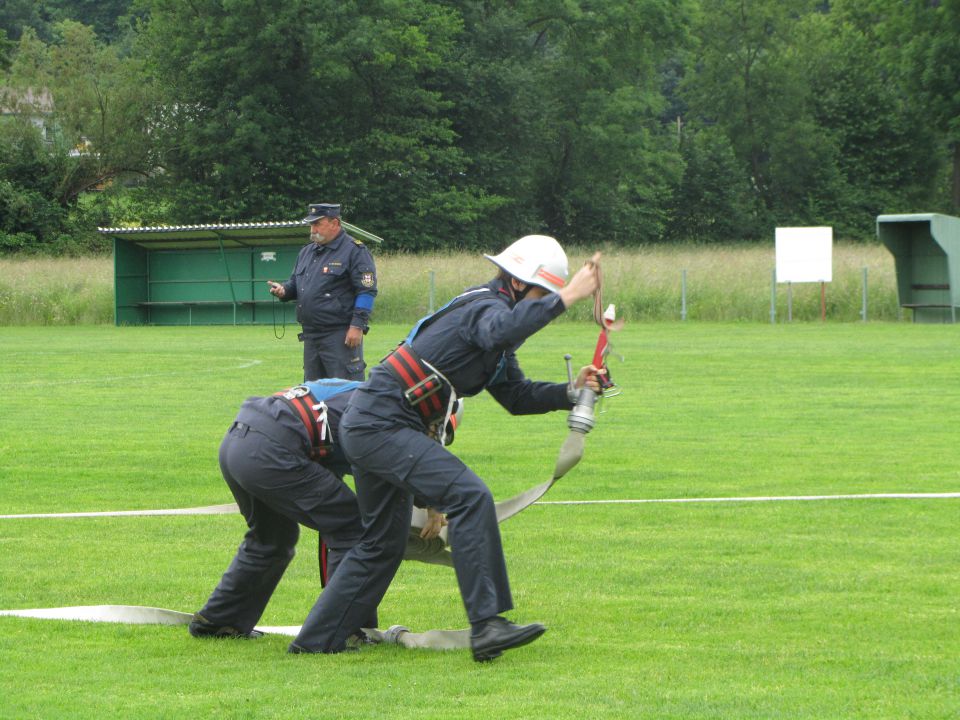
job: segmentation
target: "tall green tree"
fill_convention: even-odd
[[[863,11],[863,4],[854,2],[853,9],[841,2],[828,13],[814,13],[804,19],[797,48],[811,88],[810,102],[815,122],[835,149],[833,182],[818,190],[830,212],[830,220],[845,234],[863,237],[873,237],[876,217],[880,213],[913,212],[925,206],[931,196],[940,154],[936,144],[936,135],[924,119],[925,109],[911,99],[905,88],[897,55],[876,34],[877,23],[849,10]]]
[[[431,89],[432,79],[443,62],[460,27],[457,17],[437,3],[390,0],[360,3],[327,1],[239,0],[226,6],[217,0],[199,0],[188,5],[172,0],[148,0],[149,18],[140,38],[155,79],[168,90],[165,115],[157,134],[162,151],[163,178],[180,222],[276,218],[299,215],[308,201],[343,201],[347,216],[412,248],[441,245],[454,238],[458,222],[476,217],[475,201],[462,182],[463,165],[440,93]]]
[[[91,27],[99,39],[109,44],[118,40],[123,30],[118,24],[118,20],[129,12],[132,0],[43,0],[42,5],[46,16],[54,23],[66,20],[71,20]]]
[[[699,41],[695,70],[685,81],[685,95],[694,119],[723,129],[732,142],[738,157],[747,166],[752,184],[765,210],[773,214],[798,208],[805,204],[804,191],[829,159],[832,150],[818,136],[808,107],[809,85],[791,49],[795,41],[798,20],[811,11],[813,3],[806,0],[703,0],[696,32]]]
[[[936,127],[948,149],[951,172],[950,202],[953,213],[960,214],[960,0],[941,0],[937,2],[910,0],[904,6],[909,15],[909,39],[905,47],[908,80],[925,110],[924,119]]]
[[[672,132],[660,121],[665,102],[660,86],[660,69],[672,57],[676,47],[687,42],[690,3],[661,0],[617,0],[605,3],[530,2],[528,24],[544,57],[539,80],[554,91],[543,120],[548,143],[538,159],[532,162],[539,212],[549,232],[584,242],[611,240],[636,243],[661,238],[666,226],[671,189],[678,180],[682,167]]]
[[[444,93],[440,78],[464,26],[458,13],[446,3],[421,0],[368,0],[364,3],[329,0],[319,4],[325,21],[313,29],[310,44],[318,50],[314,65],[320,91],[328,99],[329,111],[313,130],[320,158],[314,169],[317,186],[348,203],[363,218],[371,218],[384,233],[407,249],[463,247],[472,240],[463,230],[474,225],[491,204],[467,171],[467,158],[460,148],[450,119],[451,103]]]
[[[312,3],[244,0],[228,3],[212,0],[183,3],[176,0],[148,0],[137,8],[148,14],[136,44],[136,53],[144,59],[147,80],[158,88],[162,110],[152,132],[161,173],[156,184],[170,198],[172,221],[181,223],[232,220],[272,219],[290,214],[300,205],[323,139],[311,133],[312,119],[329,113],[331,101],[320,92],[312,72],[309,34],[319,20]]]
[[[31,29],[35,33],[46,34],[47,20],[42,10],[42,5],[35,0],[5,0],[0,5],[0,29],[4,30],[9,38],[15,41],[19,41],[25,30]]]
[[[668,235],[671,240],[690,240],[700,243],[713,243],[756,239],[756,199],[748,182],[745,168],[737,158],[729,138],[721,128],[713,127],[688,129],[683,132],[681,149],[684,163],[683,175],[673,199]]]

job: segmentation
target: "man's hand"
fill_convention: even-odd
[[[575,388],[579,389],[585,386],[598,394],[602,393],[602,388],[597,378],[597,374],[606,374],[606,369],[598,369],[591,364],[582,368],[579,372],[574,384]]]
[[[445,515],[429,507],[427,509],[427,520],[419,535],[421,539],[429,540],[435,538],[439,535],[442,528],[448,524]]]
[[[351,348],[357,348],[361,344],[363,336],[362,329],[354,326],[350,326],[346,334],[344,344]]]
[[[285,296],[285,289],[283,285],[272,280],[268,280],[267,283],[269,287],[269,292],[273,295],[282,300]]]
[[[597,265],[602,255],[597,251],[558,293],[567,309],[576,302],[592,295],[599,285],[597,273]]]

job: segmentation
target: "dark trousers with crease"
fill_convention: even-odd
[[[365,616],[376,609],[387,590],[402,560],[411,518],[413,495],[425,499],[432,507],[448,515],[448,532],[458,584],[468,617],[472,623],[497,615],[513,607],[493,497],[483,481],[455,456],[420,431],[366,414],[348,406],[340,425],[340,444],[354,469],[358,500],[364,526],[362,539],[346,554],[294,642],[297,646],[315,652],[338,652],[344,648],[346,639],[362,625]]]
[[[343,481],[328,469],[305,456],[300,448],[289,447],[240,423],[234,423],[221,444],[219,457],[222,474],[249,526],[236,555],[200,613],[208,622],[221,627],[232,627],[245,634],[254,628],[295,552],[300,524],[318,531],[329,548],[328,575],[333,576],[346,552],[361,538],[361,524],[355,495]],[[362,627],[377,627],[375,608],[363,618]]]
[[[363,342],[356,348],[349,348],[344,342],[348,328],[325,331],[305,331],[300,335],[304,346],[304,381],[326,378],[337,378],[364,381],[365,362],[363,356]]]

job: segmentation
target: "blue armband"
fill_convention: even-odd
[[[363,310],[368,312],[373,310],[374,302],[374,296],[366,293],[361,293],[356,296],[355,303],[355,309]]]

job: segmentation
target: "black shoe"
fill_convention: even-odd
[[[541,636],[546,630],[545,626],[538,623],[523,625],[518,625],[511,623],[504,618],[497,616],[487,621],[479,628],[472,629],[470,641],[474,660],[479,662],[491,660],[500,656],[506,650],[529,644]]]
[[[188,630],[191,635],[196,638],[226,638],[235,639],[239,638],[248,639],[255,639],[263,636],[263,632],[256,630],[251,630],[248,632],[244,633],[231,626],[218,626],[211,623],[197,612],[188,626]]]

